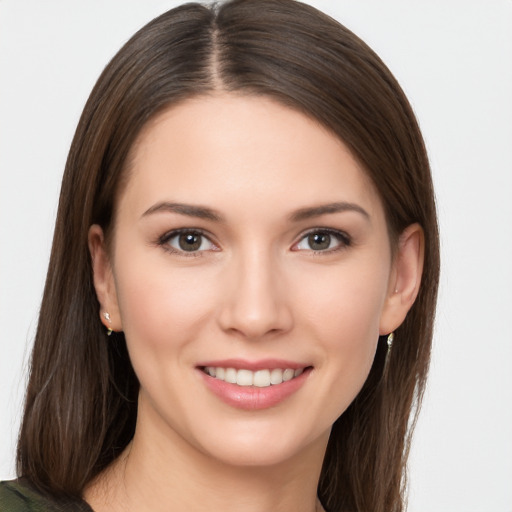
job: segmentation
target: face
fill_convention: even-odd
[[[129,178],[118,203],[111,254],[106,253],[98,226],[92,228],[90,237],[98,295],[103,310],[110,313],[113,329],[124,331],[131,359],[140,384],[138,431],[187,444],[190,449],[231,464],[269,465],[303,454],[312,446],[325,446],[332,423],[345,411],[365,382],[373,360],[379,335],[392,331],[391,305],[398,274],[391,253],[383,208],[372,183],[341,141],[305,115],[262,97],[220,95],[189,100],[166,111],[145,128],[133,150]]]

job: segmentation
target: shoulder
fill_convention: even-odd
[[[0,512],[93,512],[91,508],[82,500],[72,500],[58,501],[46,496],[33,487],[26,479],[18,479],[16,480],[0,482]]]
[[[34,510],[30,503],[34,501],[34,497],[30,496],[29,490],[22,485],[22,483],[17,480],[10,481],[6,481],[0,482],[0,512],[22,512]]]

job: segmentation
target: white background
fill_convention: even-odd
[[[309,2],[331,14],[368,42],[381,56],[404,87],[419,118],[429,149],[437,192],[441,228],[443,268],[431,376],[410,462],[410,512],[512,512],[512,15],[512,0],[472,1],[323,0]],[[135,29],[178,2],[159,0],[94,0],[82,1],[0,0],[0,479],[14,477],[14,448],[24,390],[24,370],[35,328],[50,247],[60,181],[68,148],[81,110],[100,70]]]

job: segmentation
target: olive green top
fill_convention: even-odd
[[[21,478],[16,480],[0,482],[0,512],[93,512],[90,506],[84,501],[78,498],[74,499],[70,498],[56,499],[43,494],[36,489],[25,479]]]

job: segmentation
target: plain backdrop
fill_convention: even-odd
[[[309,2],[340,20],[373,47],[400,81],[418,116],[428,146],[436,187],[442,237],[442,272],[439,307],[430,380],[410,460],[410,512],[512,512],[512,0],[472,1],[325,0]],[[91,88],[105,64],[136,29],[179,2],[159,0],[44,0],[0,0],[0,479],[14,477],[14,449],[24,392],[26,363],[34,333],[49,253],[58,194],[67,151],[79,116]]]

